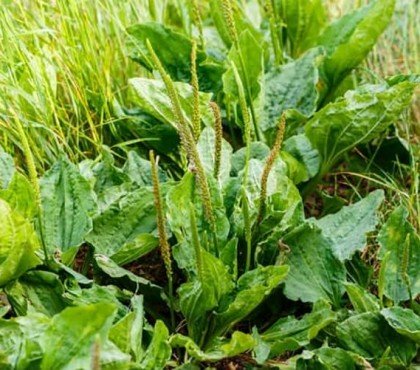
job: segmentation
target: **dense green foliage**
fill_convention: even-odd
[[[328,197],[318,218],[305,211],[306,201],[336,166],[353,160],[352,151],[380,150],[381,138],[393,133],[400,116],[409,108],[420,77],[413,75],[400,75],[370,84],[360,84],[355,70],[369,53],[393,16],[395,0],[375,0],[329,24],[322,1],[257,1],[213,0],[165,3],[148,1],[152,20],[127,28],[127,54],[144,68],[144,76],[130,78],[134,106],[126,107],[124,101],[115,102],[116,139],[140,140],[135,149],[122,154],[103,146],[100,156],[75,163],[63,152],[46,172],[38,175],[26,128],[16,121],[27,172],[16,164],[22,163],[0,147],[0,369],[179,369],[226,368],[229,360],[247,368],[308,369],[404,369],[414,365],[420,342],[420,310],[417,300],[420,293],[420,237],[404,203],[384,214],[380,211],[388,201],[385,190],[360,191],[358,198],[346,205],[340,197]],[[390,161],[397,167],[401,158],[396,153]],[[416,159],[408,152],[407,168]]]

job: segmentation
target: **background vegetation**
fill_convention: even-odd
[[[183,0],[19,0],[0,0],[0,221],[4,226],[0,235],[0,365],[15,363],[17,369],[73,368],[156,369],[166,365],[189,370],[215,363],[217,368],[262,364],[283,369],[336,369],[329,358],[353,368],[369,368],[368,360],[381,370],[398,369],[418,360],[414,356],[420,342],[419,302],[416,295],[420,220],[419,168],[420,146],[420,98],[416,89],[411,107],[405,110],[420,70],[420,5],[418,0],[398,0],[392,20],[366,59],[338,86],[322,64],[319,91],[307,117],[285,116],[265,130],[257,143],[259,131],[252,126],[253,104],[261,97],[248,85],[246,68],[235,66],[247,51],[228,40],[219,50],[211,44],[209,55],[224,54],[205,74],[212,86],[203,90],[215,92],[210,110],[210,95],[195,90],[187,84],[172,85],[171,78],[190,83],[190,54],[175,68],[155,44],[145,41],[160,25],[138,31],[130,26],[158,19],[155,9],[164,3],[170,10],[170,22],[187,35],[168,33],[177,42],[199,30]],[[383,84],[370,91],[402,91],[390,99],[398,104],[376,136],[356,126],[380,126],[383,121],[373,103],[372,114],[364,116],[370,105],[346,116],[355,127],[349,144],[341,151],[322,135],[331,101],[349,90],[359,88],[361,107],[368,98],[364,84]],[[332,21],[370,2],[366,0],[322,0]],[[299,51],[293,50],[292,35],[286,34],[289,62],[298,72],[310,70],[319,78],[316,57],[297,67]],[[73,355],[56,347],[60,332],[71,347],[83,326],[78,317],[93,323]],[[258,86],[258,75],[290,78],[260,51],[261,71],[252,76]],[[270,20],[261,25],[266,38],[273,40]],[[257,39],[235,18],[250,43]],[[316,151],[318,163],[312,170],[310,154]],[[359,348],[363,342],[379,343],[378,347]],[[278,156],[284,137],[290,141]],[[223,89],[211,78],[221,79],[223,71]],[[409,75],[393,81],[386,78],[396,75]],[[22,348],[23,355],[14,357],[15,348]],[[313,272],[322,283],[307,278]],[[133,58],[137,47],[145,54]],[[307,138],[300,148],[296,142],[303,137]],[[340,129],[340,115],[334,123]],[[220,158],[213,151],[219,145]]]

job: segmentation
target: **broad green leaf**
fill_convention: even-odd
[[[351,260],[346,261],[345,265],[346,267],[348,277],[351,282],[353,282],[366,289],[370,286],[374,273],[374,267],[362,258],[361,253],[356,253]]]
[[[217,307],[221,299],[234,289],[232,278],[223,262],[204,250],[202,250],[201,255],[202,264],[199,277],[182,285],[178,290],[180,309],[186,319],[188,327],[189,335],[194,341],[199,342],[203,333],[208,324],[208,317],[211,311]]]
[[[12,320],[8,320],[0,319],[0,367],[5,370],[12,370],[16,369],[17,364],[20,350],[24,342],[23,334],[18,323]]]
[[[123,291],[115,286],[110,285],[104,286],[93,284],[93,286],[87,289],[83,289],[78,286],[68,287],[68,290],[64,294],[65,298],[71,301],[71,305],[80,307],[84,307],[88,305],[100,305],[101,303],[110,304],[117,308],[115,319],[118,320],[128,314],[129,310],[121,301],[129,301],[132,297],[132,295],[125,291]]]
[[[174,126],[165,123],[160,121],[153,116],[146,113],[141,109],[125,109],[118,105],[118,103],[114,102],[114,113],[118,119],[118,123],[117,127],[122,141],[129,141],[133,139],[133,137],[139,138],[151,148],[158,153],[162,153],[166,155],[172,155],[179,156],[177,149],[180,143],[180,139]]]
[[[285,176],[277,176],[277,185],[276,192],[267,197],[266,215],[259,226],[258,244],[256,250],[256,258],[259,263],[266,264],[273,264],[281,251],[279,247],[279,240],[287,233],[304,222],[304,213],[302,200],[299,191],[290,179]]]
[[[388,24],[394,12],[395,0],[375,0],[366,5],[343,17],[329,26],[318,39],[318,44],[324,46],[327,51],[327,58],[324,65],[324,72],[331,86],[337,86],[349,72],[360,64],[371,50],[375,44],[377,40]]]
[[[22,339],[22,346],[17,353],[19,353],[17,365],[15,369],[19,370],[30,369],[39,369],[39,365],[44,352],[43,347],[43,342],[44,334],[48,328],[50,323],[50,318],[42,314],[36,312],[32,312],[24,316],[20,316],[12,320],[18,323],[23,336]]]
[[[367,242],[366,237],[368,233],[374,231],[379,220],[377,216],[378,210],[384,199],[384,193],[381,189],[373,192],[358,202],[349,206],[343,208],[337,213],[328,215],[314,222],[322,231],[323,235],[331,240],[334,254],[340,261],[349,260],[356,251],[361,251],[365,247]]]
[[[127,160],[123,168],[123,172],[127,174],[130,178],[132,182],[139,186],[153,186],[152,177],[152,172],[151,165],[149,161],[144,159],[138,155],[136,151],[129,151],[127,155]],[[160,182],[166,182],[166,177],[165,172],[159,168],[159,178]]]
[[[112,323],[115,313],[115,305],[103,302],[102,303],[76,307],[71,307],[67,308],[53,318],[45,334],[44,343],[44,355],[41,364],[41,370],[73,369],[72,364],[76,362],[88,352],[92,356],[91,349],[97,335],[104,341]]]
[[[322,347],[311,352],[305,351],[304,352],[297,361],[296,366],[296,370],[309,370],[313,369],[320,370],[355,370],[359,367],[356,367],[357,362],[355,360],[353,354],[340,348],[336,348]],[[364,360],[363,365],[365,366],[368,364]]]
[[[248,103],[255,100],[258,96],[261,90],[261,81],[264,70],[263,61],[263,50],[260,44],[248,30],[245,30],[239,37],[239,51],[233,45],[227,57],[227,62],[229,67],[223,76],[223,90],[232,102],[238,102],[238,89],[231,63],[234,63],[245,89],[245,93],[248,99]]]
[[[5,152],[1,146],[0,147],[0,189],[6,189],[12,179],[15,172],[14,162],[12,156]]]
[[[190,257],[195,253],[191,242],[184,241],[190,241],[192,236],[191,231],[190,216],[191,202],[194,206],[197,220],[197,227],[200,237],[201,242],[210,245],[205,248],[213,253],[217,253],[216,249],[220,250],[226,245],[230,227],[227,217],[219,184],[212,176],[208,175],[207,180],[210,189],[213,212],[215,220],[215,234],[209,227],[204,214],[203,200],[201,196],[200,188],[193,173],[187,172],[180,182],[169,190],[166,198],[167,208],[167,217],[170,228],[176,237],[179,243],[184,243],[174,248],[174,255],[180,268],[191,268],[193,261]]]
[[[97,194],[100,195],[108,190],[112,189],[125,183],[130,181],[130,177],[120,168],[115,165],[114,158],[110,149],[104,146],[101,155],[101,160],[99,163],[91,164],[92,166],[85,172],[89,172],[90,179],[94,184],[94,189]]]
[[[270,135],[274,135],[274,131],[277,129],[279,117],[287,110],[295,110],[305,116],[310,116],[316,111],[318,96],[318,92],[316,87],[319,78],[318,69],[318,65],[322,57],[324,51],[320,48],[314,48],[298,59],[268,72],[265,76],[264,91],[264,110],[265,120],[261,123],[263,131]]]
[[[86,240],[94,246],[96,252],[111,257],[118,252],[126,243],[134,241],[137,236],[154,231],[156,227],[156,218],[153,194],[151,187],[142,187],[132,192],[113,203],[101,214],[96,217],[93,221],[93,230],[87,235]]]
[[[244,352],[251,350],[255,346],[255,341],[251,335],[236,331],[235,330],[229,340],[218,341],[217,343],[212,345],[204,351],[189,337],[179,334],[174,335],[171,339],[170,342],[173,348],[179,348],[177,347],[185,348],[187,353],[196,360],[209,362],[216,361],[239,355]]]
[[[158,247],[159,241],[157,237],[147,233],[145,234],[140,234],[130,242],[128,242],[120,249],[114,254],[112,256],[112,260],[116,262],[119,265],[124,265],[136,260],[144,256]]]
[[[378,241],[381,247],[379,253],[379,257],[384,265],[385,254],[389,253],[384,270],[382,271],[384,288],[383,293],[396,302],[404,301],[410,299],[409,289],[414,299],[420,292],[420,239],[414,228],[407,219],[408,212],[402,205],[392,212],[387,221],[382,227],[378,235]]]
[[[270,148],[265,143],[258,141],[253,141],[250,145],[250,159],[256,159],[260,161],[264,161],[270,153]],[[238,176],[238,174],[244,170],[246,162],[246,152],[247,150],[245,146],[233,153],[232,158],[232,173],[234,176]]]
[[[358,313],[371,312],[378,312],[380,309],[380,305],[378,299],[373,295],[363,288],[356,284],[346,283],[345,286],[347,294],[355,311]]]
[[[269,266],[263,267],[261,266],[242,275],[237,282],[237,290],[236,294],[225,310],[217,313],[215,318],[214,331],[213,336],[223,335],[230,328],[245,318],[262,303],[265,298],[285,279],[289,270],[289,266]]]
[[[376,137],[398,118],[405,108],[409,106],[415,84],[408,82],[403,82],[387,89],[386,85],[367,85],[346,93],[344,97],[326,106],[316,113],[305,125],[305,133],[314,146],[320,153],[323,163],[321,171],[323,175],[345,153],[357,145],[366,143]]]
[[[177,120],[173,112],[172,105],[163,81],[159,80],[144,78],[133,78],[128,81],[136,93],[134,100],[137,105],[141,110],[162,122],[171,125],[175,128],[177,127]],[[175,87],[178,92],[180,102],[185,120],[192,126],[191,120],[193,113],[193,91],[192,86],[186,83],[179,82],[175,82]],[[207,126],[212,126],[214,119],[213,113],[209,105],[213,94],[200,92],[200,110],[202,122]]]
[[[273,243],[278,244],[278,239],[293,225],[300,221],[303,214],[303,210],[300,197],[299,192],[293,183],[287,176],[287,167],[280,155],[276,160],[267,181],[267,202],[265,216],[259,227],[259,233],[257,242],[260,244],[257,249],[273,258],[272,251]],[[244,234],[245,226],[243,212],[243,192],[245,192],[249,206],[250,213],[249,217],[251,225],[255,223],[257,218],[260,199],[261,187],[261,180],[264,168],[264,161],[255,159],[251,159],[248,164],[248,178],[244,180],[245,170],[243,169],[239,174],[244,190],[237,192],[232,219],[236,234],[240,236]],[[267,261],[265,256],[264,261],[260,260],[258,261],[263,264],[273,264],[272,260]],[[273,248],[278,251],[277,247]]]
[[[378,313],[367,312],[349,318],[337,326],[337,337],[348,349],[357,353],[368,359],[380,359],[389,346],[390,349],[389,358],[392,364],[409,365],[416,353],[416,346],[412,341],[399,334],[391,328],[383,317]]]
[[[105,212],[108,208],[112,206],[112,204],[116,203],[121,200],[134,190],[137,189],[137,186],[130,182],[125,182],[119,185],[111,186],[101,190],[97,197],[97,203],[98,207],[97,211],[96,216]]]
[[[161,304],[160,297],[163,293],[162,288],[159,286],[154,284],[148,280],[129,271],[117,265],[113,260],[106,256],[97,254],[94,257],[98,267],[106,274],[110,277],[117,280],[119,282],[118,286],[128,289],[131,287],[130,291],[131,290],[145,295],[147,299],[146,303],[150,303],[157,298]],[[123,279],[130,281],[124,284]]]
[[[88,182],[81,174],[77,167],[66,158],[62,157],[54,165],[40,180],[42,209],[42,220],[43,238],[49,252],[52,253],[57,249],[67,255],[66,261],[72,261],[77,250],[92,227],[91,215],[95,208],[95,204],[92,191]]]
[[[406,75],[402,74],[398,74],[390,77],[386,79],[386,81],[389,86],[393,86],[394,85],[405,81],[409,81],[417,84],[420,83],[420,74],[410,74]]]
[[[325,301],[321,300],[314,304],[312,312],[305,315],[299,320],[292,316],[285,317],[280,319],[261,335],[262,340],[270,345],[270,357],[278,356],[287,351],[293,351],[309,344],[311,340],[315,338],[321,330],[337,320],[337,314],[332,311],[330,305]]]
[[[323,235],[321,230],[314,225],[308,224],[304,224],[285,236],[282,242],[290,248],[290,252],[286,256],[285,263],[290,266],[290,270],[285,282],[285,293],[287,297],[293,300],[301,300],[304,302],[315,302],[320,299],[325,299],[332,303],[335,307],[339,307],[342,294],[344,293],[344,285],[346,274],[344,266],[334,255],[331,241]]]
[[[11,207],[15,211],[22,215],[24,217],[30,220],[34,217],[37,211],[37,205],[35,197],[35,193],[32,185],[26,177],[19,173],[15,172],[9,184],[8,188],[0,191],[0,198],[5,200]]]
[[[286,140],[284,142],[282,147],[284,151],[289,153],[301,163],[305,166],[307,173],[307,180],[315,176],[318,172],[320,168],[321,160],[318,150],[314,149],[312,145],[307,136],[302,134],[292,136]]]
[[[32,310],[48,316],[52,316],[62,311],[68,305],[63,296],[64,291],[64,287],[56,274],[46,271],[29,271],[17,281],[5,288],[8,299],[17,315],[25,315]]]
[[[420,316],[411,310],[395,306],[395,307],[388,308],[381,310],[381,314],[386,320],[390,326],[394,329],[400,334],[414,341],[418,346],[420,343]]]
[[[28,270],[36,266],[42,261],[35,254],[40,249],[38,238],[32,225],[18,213],[12,210],[8,203],[0,199],[0,287],[24,274]]]
[[[109,339],[118,346],[121,351],[128,354],[131,354],[136,362],[141,360],[143,354],[142,341],[144,320],[143,297],[141,296],[135,296],[131,301],[132,311],[111,327],[109,334]]]
[[[205,170],[209,176],[213,176],[214,172],[215,158],[215,133],[212,128],[208,127],[203,130],[197,143],[197,149]],[[222,139],[222,148],[220,156],[220,171],[218,180],[223,184],[229,179],[231,168],[231,164],[232,148],[228,142],[224,139]]]
[[[291,54],[295,57],[302,53],[302,52],[315,45],[317,37],[324,27],[327,20],[327,14],[321,0],[280,0],[280,7],[281,17],[286,26],[286,32],[291,45]]]
[[[171,347],[169,343],[169,332],[165,325],[161,320],[157,320],[154,327],[152,340],[144,355],[144,356],[140,364],[140,370],[162,370],[166,368],[166,364],[170,357],[172,352]]]
[[[132,369],[133,363],[129,360],[131,360],[131,356],[120,351],[118,347],[109,340],[107,339],[103,344],[100,338],[96,337],[96,342],[91,349],[91,350],[86,357],[86,359],[82,360],[78,368],[93,368],[95,363],[93,359],[90,358],[90,354],[97,350],[97,355],[99,359],[99,365],[100,369],[109,370],[128,370]]]
[[[128,35],[128,48],[130,57],[151,71],[153,70],[150,54],[146,45],[146,40],[149,40],[161,62],[174,81],[191,82],[191,60],[192,40],[183,34],[174,31],[161,24],[152,22],[147,22],[131,26],[127,29]],[[224,70],[222,65],[216,61],[209,58],[203,50],[199,49],[197,53],[197,72],[201,89],[205,91],[216,91],[220,89],[221,85],[221,76]]]

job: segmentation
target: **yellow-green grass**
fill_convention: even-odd
[[[41,170],[49,166],[63,150],[74,160],[95,156],[99,152],[103,143],[117,142],[115,126],[116,120],[111,109],[115,98],[130,106],[130,96],[127,92],[127,80],[142,73],[139,67],[125,55],[125,28],[132,24],[149,19],[149,4],[164,0],[2,0],[0,10],[0,141],[9,151],[14,150],[18,158],[21,145],[16,128],[16,120],[20,121],[27,131],[37,166]],[[397,7],[393,21],[364,65],[358,70],[369,80],[379,79],[390,74],[419,72],[418,42],[420,25],[418,0],[397,0]],[[324,0],[331,17],[335,18],[367,2],[367,0]],[[415,107],[412,119],[406,120],[402,131],[415,146],[420,109]],[[365,66],[373,71],[374,78]]]
[[[10,149],[22,147],[16,131],[16,120],[20,120],[27,131],[38,168],[46,167],[63,151],[76,160],[96,154],[104,141],[104,135],[112,135],[113,123],[112,105],[114,98],[125,100],[128,78],[139,73],[135,64],[126,57],[124,45],[126,27],[141,20],[147,12],[141,0],[43,0],[3,1],[0,7],[0,111],[0,138],[2,145]]]

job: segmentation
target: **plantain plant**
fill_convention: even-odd
[[[382,222],[379,209],[385,205],[385,192],[379,188],[356,201],[315,218],[305,215],[305,198],[314,193],[319,182],[355,148],[370,143],[391,128],[409,105],[419,77],[399,76],[360,87],[351,74],[367,55],[393,15],[393,0],[375,0],[328,25],[321,1],[255,1],[211,0],[203,2],[148,2],[151,20],[127,29],[129,56],[148,70],[150,76],[130,79],[136,99],[136,110],[116,105],[121,134],[133,133],[146,140],[122,160],[105,147],[99,157],[74,164],[64,155],[40,178],[33,169],[29,146],[24,146],[29,178],[15,165],[13,157],[0,148],[0,366],[6,369],[180,369],[225,368],[229,362],[251,368],[306,369],[408,368],[414,364],[420,341],[419,276],[420,240],[404,206],[398,207]],[[365,255],[374,239],[376,272],[366,262]],[[20,126],[21,141],[25,144],[25,130]]]

